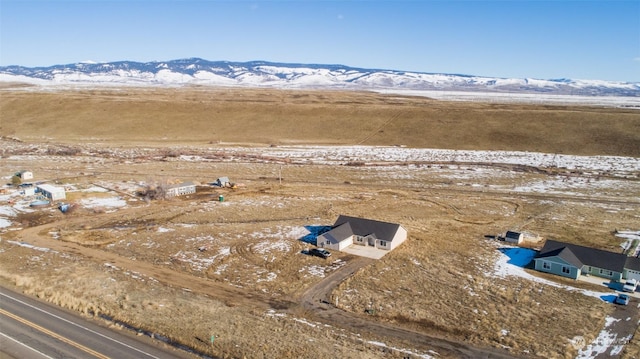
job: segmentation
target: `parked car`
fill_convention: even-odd
[[[638,283],[636,279],[628,279],[624,284],[622,290],[626,292],[635,292],[638,285]]]
[[[316,248],[312,248],[314,249],[309,250],[309,254],[312,255],[324,258],[327,258],[332,255],[331,254],[330,252],[324,249]]]
[[[615,303],[617,304],[624,305],[628,305],[630,299],[629,295],[625,294],[619,294],[615,299]]]

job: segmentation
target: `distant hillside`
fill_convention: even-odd
[[[191,58],[160,62],[140,62],[124,61],[105,63],[80,63],[31,68],[19,66],[0,67],[0,82],[24,82],[40,84],[100,84],[123,85],[186,85],[231,86],[313,89],[384,90],[443,91],[487,92],[522,94],[537,94],[640,97],[640,83],[615,82],[592,80],[554,79],[548,80],[525,78],[501,78],[453,74],[444,74],[358,68],[338,65],[302,64],[277,63],[261,61],[244,62],[210,61],[198,58]]]
[[[369,91],[301,90],[220,88],[188,86],[184,87],[102,88],[48,90],[35,88],[28,90],[2,91],[0,98],[0,135],[35,143],[46,142],[140,145],[183,145],[214,146],[218,144],[307,145],[358,145],[475,150],[502,150],[587,155],[614,155],[640,157],[640,111],[634,109],[585,106],[533,105],[438,101],[420,96],[385,95]]]

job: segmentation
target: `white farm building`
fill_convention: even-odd
[[[47,184],[41,184],[37,186],[37,192],[41,193],[45,197],[52,201],[62,200],[66,199],[66,193],[64,188],[51,185]]]
[[[178,184],[172,185],[166,188],[166,197],[172,197],[186,195],[191,194],[196,192],[196,187],[195,183],[191,182],[185,182]]]

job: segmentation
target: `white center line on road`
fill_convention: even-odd
[[[34,348],[27,345],[5,334],[0,332],[0,336],[12,341],[15,343],[25,347],[31,350],[32,351],[37,353],[43,357],[49,359],[55,359],[39,351]]]
[[[66,319],[58,316],[52,313],[50,313],[42,309],[29,304],[16,298],[10,296],[4,293],[0,293],[0,295],[22,304],[36,310],[60,320],[89,332],[106,339],[119,344],[130,349],[138,352],[146,356],[151,358],[160,359],[160,358],[139,349],[117,340],[110,337],[97,332],[73,322]]]

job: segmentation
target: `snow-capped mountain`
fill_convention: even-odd
[[[124,61],[105,63],[84,62],[73,64],[31,68],[19,66],[0,67],[0,81],[28,82],[42,84],[101,84],[124,85],[189,85],[234,86],[288,88],[333,88],[363,90],[460,91],[505,93],[640,97],[640,83],[561,79],[546,80],[525,78],[501,78],[452,74],[444,74],[358,68],[340,65],[301,64],[279,63],[260,61],[244,62],[210,61],[198,58],[190,58],[161,62],[140,62]]]

